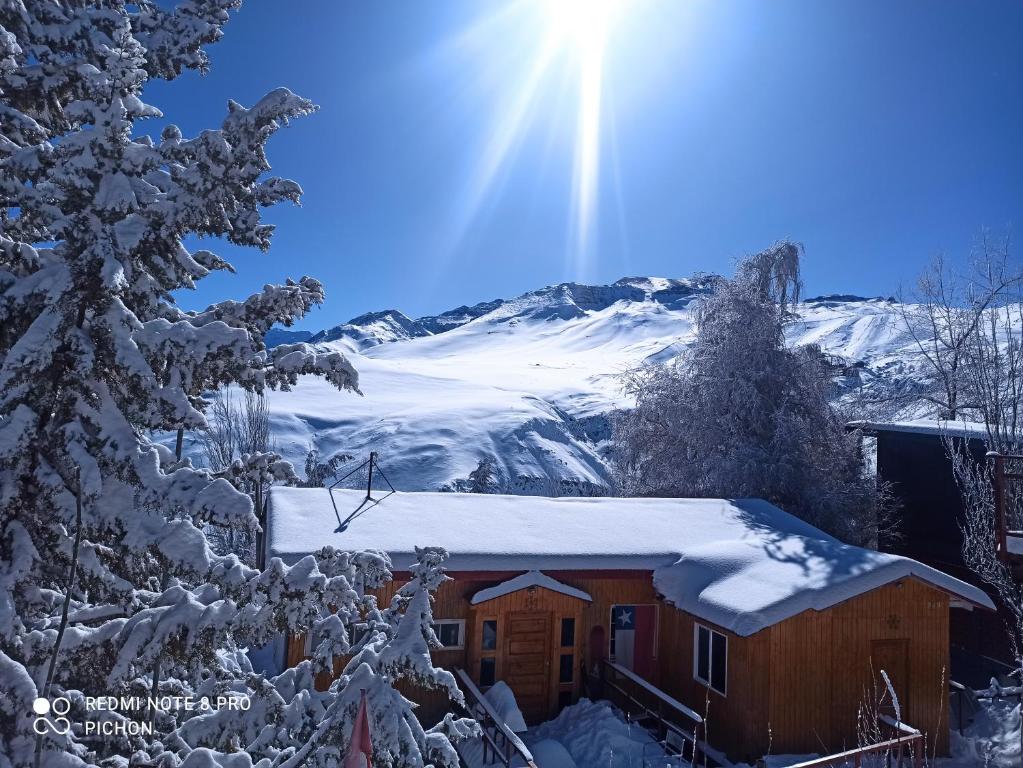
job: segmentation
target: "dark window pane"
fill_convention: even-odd
[[[704,681],[708,681],[710,676],[710,632],[706,627],[699,626],[697,632],[697,665],[696,674],[698,678]]]
[[[574,665],[574,654],[562,654],[560,657],[559,682],[564,683],[569,683],[573,681]]]
[[[560,691],[558,698],[558,706],[560,710],[572,704],[572,691]]]
[[[710,681],[713,688],[721,692],[726,692],[727,644],[727,640],[725,636],[714,631],[712,639],[713,643],[711,658],[712,664]]]
[[[480,670],[479,683],[480,687],[487,687],[492,686],[495,682],[495,658],[482,658],[480,664]]]
[[[574,618],[563,618],[561,622],[561,647],[571,647],[575,645],[575,622]]]
[[[460,636],[460,624],[452,622],[438,624],[435,628],[439,640],[444,647],[457,647],[461,645]]]
[[[483,622],[482,632],[481,647],[484,650],[492,650],[496,649],[497,643],[497,624],[496,620],[488,620]]]

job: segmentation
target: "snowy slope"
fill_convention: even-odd
[[[693,306],[711,285],[709,279],[626,278],[606,287],[563,283],[510,299],[457,308],[441,315],[413,320],[394,310],[368,314],[312,337],[324,347],[343,349],[359,372],[363,397],[339,393],[318,380],[303,381],[293,392],[271,394],[270,402],[279,449],[301,467],[307,449],[314,445],[323,457],[339,450],[362,456],[375,449],[388,476],[398,489],[434,491],[466,477],[484,454],[494,458],[503,490],[512,493],[595,493],[606,485],[607,411],[628,404],[621,390],[620,373],[645,362],[667,360],[693,339]],[[805,302],[788,333],[793,344],[818,343],[844,367],[850,381],[876,387],[879,371],[911,383],[920,368],[892,300],[827,297]]]

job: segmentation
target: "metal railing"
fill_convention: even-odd
[[[471,716],[479,722],[482,730],[483,764],[493,763],[488,758],[492,756],[508,767],[516,753],[524,761],[527,768],[537,768],[532,755],[520,738],[511,730],[467,674],[463,668],[456,668],[456,673],[466,694],[466,705]]]
[[[1023,463],[1023,455],[1012,455],[991,451],[986,454],[986,458],[992,463],[992,478],[995,507],[996,546],[998,557],[1004,561],[1015,555],[1023,554],[1023,542],[1018,541],[1023,537],[1023,531],[1011,529],[1010,525],[1007,495],[1010,491],[1009,484],[1023,480],[1023,473],[1015,469]]]
[[[703,752],[702,735],[704,721],[702,716],[630,670],[614,662],[604,659],[601,668],[603,694],[632,720],[638,721],[649,720],[654,725],[655,737],[666,754],[687,760],[696,766],[699,755]],[[609,697],[608,691],[613,692]]]
[[[925,743],[923,734],[915,733],[840,753],[795,764],[788,768],[821,768],[842,767],[861,768],[861,766],[886,766],[890,768],[910,765],[914,768],[923,768]]]

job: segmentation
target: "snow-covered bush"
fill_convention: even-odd
[[[162,114],[141,99],[144,84],[209,65],[203,46],[216,40],[239,0],[190,0],[173,9],[152,2],[15,0],[0,5],[0,331],[0,690],[0,766],[158,763],[163,766],[224,764],[242,768],[256,759],[276,760],[298,748],[349,693],[342,683],[323,695],[310,691],[312,673],[348,649],[348,627],[377,610],[365,591],[390,577],[385,557],[326,551],[289,567],[275,560],[262,572],[212,550],[203,532],[210,525],[253,532],[258,526],[251,499],[236,487],[282,471],[270,456],[255,456],[217,477],[149,439],[149,433],[205,429],[203,393],[233,384],[253,392],[292,386],[302,374],[319,374],[341,390],[357,390],[357,374],[343,356],[289,343],[267,350],[262,335],[275,324],[289,325],[325,297],[321,283],[309,277],[270,287],[242,302],[226,301],[195,313],[178,309],[171,295],[230,265],[211,251],[186,249],[183,238],[195,234],[267,250],[273,227],[261,222],[260,208],[300,198],[301,188],[291,181],[269,175],[264,143],[282,125],[316,107],[282,87],[247,108],[230,101],[222,126],[188,138],[169,124],[158,141],[135,132],[136,122]],[[190,712],[152,712],[157,734],[89,740],[81,732],[84,720],[123,715],[85,710],[85,695],[204,695],[217,691],[248,692],[255,705],[219,731]],[[316,659],[271,681],[253,673],[242,650],[279,634],[309,631],[316,640]],[[448,762],[450,747],[440,732],[394,736],[381,725],[381,737],[405,750],[394,765]],[[37,737],[32,728],[34,697],[68,697],[75,727],[69,734]],[[401,633],[404,614],[393,613],[394,635],[382,633],[377,652],[384,657]],[[372,695],[409,711],[379,684]],[[419,598],[417,621],[430,603]]]
[[[799,296],[800,246],[784,241],[741,262],[733,280],[720,279],[711,295],[704,299],[697,312],[697,336],[691,347],[668,364],[653,364],[627,377],[627,385],[636,399],[636,408],[616,414],[613,441],[619,491],[634,495],[764,498],[849,542],[872,545],[887,527],[886,514],[873,479],[864,473],[856,436],[846,432],[843,420],[829,403],[830,380],[820,350],[813,347],[787,348],[783,329]]]

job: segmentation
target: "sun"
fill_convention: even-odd
[[[460,54],[470,91],[488,100],[485,136],[454,214],[452,241],[457,244],[501,184],[503,168],[509,165],[526,135],[538,125],[555,123],[571,137],[572,196],[566,228],[566,258],[574,263],[576,273],[582,274],[594,251],[593,237],[599,193],[605,81],[609,47],[615,42],[615,29],[633,0],[512,0],[501,4],[496,12],[479,18],[452,41],[451,50]]]

